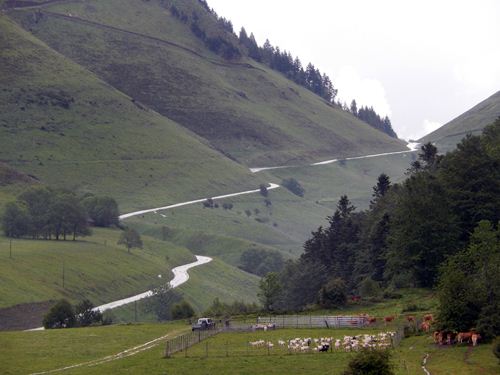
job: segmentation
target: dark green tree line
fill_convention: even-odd
[[[463,279],[470,269],[457,254],[464,248],[475,245],[471,234],[482,220],[488,220],[496,231],[500,216],[500,119],[486,128],[482,136],[466,136],[454,151],[442,156],[431,143],[423,145],[416,161],[410,167],[406,181],[393,185],[386,174],[380,175],[373,189],[373,196],[368,210],[358,213],[346,195],[341,198],[334,213],[328,220],[328,225],[313,232],[310,239],[305,242],[303,255],[297,261],[289,261],[279,275],[280,292],[274,298],[274,306],[284,310],[298,310],[313,304],[325,304],[329,291],[338,290],[341,281],[346,284],[346,294],[357,295],[364,289],[377,290],[381,287],[434,287],[438,284],[441,266],[449,261],[459,271],[447,272],[452,286],[455,281],[459,290],[463,286],[465,295],[470,295],[473,300],[460,311],[479,311],[467,321],[478,321],[480,312],[474,299],[482,295]],[[481,280],[493,280],[493,276],[484,277],[489,271],[483,271]],[[484,284],[483,290],[494,290]],[[490,326],[495,326],[495,322],[489,321]]]

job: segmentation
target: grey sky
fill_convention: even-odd
[[[231,19],[237,32],[243,25],[248,33],[253,32],[260,45],[268,38],[272,44],[300,56],[303,65],[310,61],[331,77],[339,92],[339,97],[349,103],[353,97],[362,105],[373,105],[377,112],[389,115],[399,136],[403,138],[419,138],[464,112],[500,89],[500,1],[494,0],[459,1],[443,0],[398,1],[394,0],[343,0],[255,0],[251,1],[233,0],[207,0],[219,15]]]

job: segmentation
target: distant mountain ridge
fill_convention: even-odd
[[[440,151],[448,151],[455,148],[462,138],[468,134],[472,134],[477,135],[481,133],[485,126],[492,124],[500,115],[500,91],[499,91],[483,101],[433,132],[425,136],[418,141],[421,143],[431,142],[435,143]]]

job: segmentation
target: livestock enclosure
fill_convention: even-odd
[[[194,332],[181,336],[166,343],[165,357],[182,358],[207,358],[273,356],[304,355],[330,355],[348,358],[356,351],[362,347],[365,337],[372,336],[373,347],[384,349],[389,349],[397,347],[403,338],[403,329],[389,330],[387,332],[376,329],[364,328],[327,329],[323,328],[304,328],[265,330],[244,329],[240,327],[236,329],[218,329],[210,331]],[[353,346],[351,340],[348,344],[344,337],[354,338],[357,343]],[[297,345],[291,346],[298,338],[303,344],[301,348]],[[320,350],[321,345],[328,343],[328,347]],[[304,344],[309,339],[309,345]],[[335,342],[340,342],[336,347]]]
[[[363,315],[355,316],[327,316],[305,315],[279,315],[279,316],[257,317],[257,324],[273,324],[279,328],[333,328],[337,329],[342,328],[360,328],[368,325],[368,317]]]

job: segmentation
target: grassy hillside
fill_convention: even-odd
[[[253,302],[257,302],[257,296],[259,277],[250,274],[229,265],[215,258],[214,261],[198,268],[194,268],[190,273],[190,279],[187,283],[180,286],[179,289],[196,310],[200,312],[206,310],[216,297],[225,302],[242,301],[248,303]]]
[[[0,60],[0,160],[20,171],[34,176],[44,183],[78,190],[82,192],[91,191],[114,196],[124,210],[147,207],[153,204],[167,203],[222,192],[244,190],[258,185],[258,180],[245,169],[210,148],[196,136],[173,122],[148,109],[108,85],[91,73],[55,52],[2,15],[0,21],[2,51]]]
[[[107,1],[68,2],[43,8],[41,13],[30,11],[10,13],[12,17],[56,50],[97,74],[114,87],[208,139],[212,145],[226,154],[250,166],[272,165],[297,160],[316,160],[324,157],[354,155],[402,149],[402,143],[385,135],[347,113],[331,106],[311,92],[292,83],[279,74],[250,60],[228,62],[211,53],[191,32],[189,24],[185,24],[170,14],[167,2],[152,1],[144,2],[111,0]],[[205,11],[196,1],[181,2],[202,16]],[[205,14],[204,21],[210,27],[210,17]]]
[[[380,172],[388,174],[393,182],[398,182],[415,155],[411,153],[366,159],[349,161],[314,167],[298,167],[261,172],[266,180],[279,182],[283,179],[292,177],[298,180],[305,189],[304,198],[298,197],[283,188],[271,191],[267,199],[272,203],[268,208],[265,203],[265,198],[258,194],[231,198],[219,202],[219,208],[209,209],[200,204],[192,205],[128,220],[127,222],[142,232],[160,239],[164,237],[162,228],[166,227],[168,240],[191,249],[197,253],[217,256],[235,266],[241,254],[246,248],[255,247],[279,249],[285,257],[299,255],[302,251],[303,242],[310,237],[310,233],[321,225],[325,225],[327,216],[332,215],[340,197],[346,193],[358,209],[364,209],[368,206],[374,185]],[[222,208],[222,203],[231,203],[234,207],[228,211]]]
[[[188,250],[169,243],[145,237],[144,250],[134,249],[129,255],[125,248],[116,244],[120,234],[119,230],[109,230],[95,229],[92,236],[76,242],[71,241],[13,240],[12,247],[12,258],[9,257],[9,239],[0,236],[0,273],[2,281],[0,285],[0,308],[22,303],[35,302],[65,298],[75,302],[87,297],[96,304],[108,302],[142,292],[159,283],[158,274],[162,274],[167,281],[172,277],[170,269],[178,265],[188,263],[194,260],[194,256]],[[64,263],[65,287],[62,286],[62,278],[63,263]]]
[[[500,115],[500,91],[499,91],[469,110],[438,129],[422,138],[419,142],[435,142],[439,150],[445,152],[453,149],[462,138],[468,134],[480,135],[484,127],[494,122]]]

